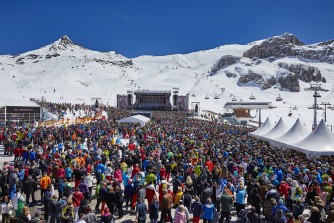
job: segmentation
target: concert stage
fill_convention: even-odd
[[[134,109],[141,110],[171,110],[171,105],[170,101],[171,91],[161,91],[141,90],[135,90],[134,93],[136,101],[134,104]]]
[[[189,100],[188,95],[182,96],[177,95],[174,91],[173,100],[173,106],[171,103],[171,95],[172,95],[171,91],[158,90],[136,90],[133,92],[129,90],[127,95],[117,95],[117,107],[119,108],[132,109],[144,111],[169,111],[171,110],[188,111],[188,105]],[[135,98],[135,102],[133,104],[133,98]]]

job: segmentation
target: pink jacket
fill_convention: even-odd
[[[186,218],[186,214],[183,212],[177,212],[175,215],[174,223],[185,223],[187,222]]]
[[[117,179],[118,182],[122,182],[122,173],[120,169],[118,171],[117,169],[114,173],[114,178]]]

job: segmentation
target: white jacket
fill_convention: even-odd
[[[17,210],[18,208],[18,201],[20,200],[21,202],[25,202],[25,199],[21,193],[15,193],[12,198],[14,210]]]
[[[12,203],[11,202],[7,204],[7,203],[4,202],[0,204],[0,214],[7,214],[5,213],[11,214],[11,210],[13,207]]]
[[[92,187],[93,185],[93,178],[94,180],[93,176],[89,175],[90,176],[86,176],[85,181],[87,183],[88,187]]]

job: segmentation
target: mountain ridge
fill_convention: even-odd
[[[282,55],[277,52],[287,47],[294,50],[298,48],[299,52],[305,52],[310,49],[330,59],[330,50],[334,45],[334,39],[314,44],[305,44],[295,36],[291,34],[282,34],[284,35],[256,41],[244,45],[238,44],[224,45],[211,49],[182,54],[171,54],[163,56],[153,56],[145,55],[133,58],[128,58],[113,51],[103,52],[91,50],[77,44],[67,36],[63,36],[57,40],[36,50],[26,52],[16,56],[4,55],[0,56],[0,76],[4,86],[0,90],[1,95],[0,101],[15,99],[44,97],[51,101],[62,102],[83,102],[90,103],[90,97],[101,97],[104,102],[112,105],[116,105],[116,94],[124,94],[128,90],[146,89],[157,90],[169,90],[176,86],[180,88],[180,94],[197,95],[190,98],[190,104],[195,101],[200,101],[202,105],[217,112],[221,112],[223,104],[235,97],[239,100],[248,100],[250,94],[255,94],[258,100],[274,102],[276,97],[280,94],[285,98],[285,107],[291,107],[298,105],[306,108],[311,104],[309,92],[305,90],[311,83],[319,82],[330,91],[323,94],[323,100],[334,101],[334,65],[326,60],[319,60],[304,58],[300,56]],[[257,57],[258,52],[251,49],[260,46],[268,46],[274,55],[269,57]],[[216,95],[220,95],[220,99],[216,101],[210,101]],[[296,102],[295,97],[300,98],[301,102]],[[209,96],[210,100],[205,100],[205,96]],[[221,88],[225,89],[223,95]]]

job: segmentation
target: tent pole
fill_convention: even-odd
[[[261,127],[261,109],[259,109],[259,127]]]

